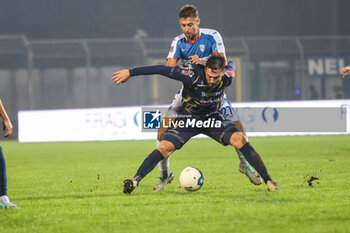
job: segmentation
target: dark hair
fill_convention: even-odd
[[[214,71],[217,70],[221,70],[225,68],[225,62],[226,62],[224,57],[218,54],[210,56],[210,57],[206,63],[206,67],[209,68]]]
[[[180,9],[179,18],[188,18],[190,17],[197,18],[199,17],[199,13],[197,9],[194,5],[185,5]]]

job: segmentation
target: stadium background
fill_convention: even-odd
[[[241,95],[237,97],[235,88],[226,91],[231,101],[264,101],[350,98],[350,79],[341,79],[339,74],[331,71],[339,70],[341,64],[350,62],[350,18],[349,14],[350,2],[345,0],[249,1],[129,1],[73,1],[15,0],[1,3],[0,12],[0,95],[15,126],[17,122],[17,111],[22,110],[83,108],[160,104],[169,104],[180,84],[157,77],[137,78],[117,89],[110,80],[111,73],[121,68],[165,62],[172,38],[181,33],[178,23],[178,10],[184,4],[195,4],[200,11],[201,27],[217,29],[223,36],[227,55],[240,62]],[[330,61],[332,65],[319,74],[310,75],[309,66],[310,60],[323,62]],[[16,132],[12,137],[17,137]]]

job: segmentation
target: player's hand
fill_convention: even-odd
[[[113,82],[117,85],[118,85],[127,81],[130,77],[130,73],[128,69],[124,69],[126,70],[117,71],[119,72],[115,72],[111,75],[113,75],[111,79],[112,79]]]
[[[12,124],[10,120],[4,120],[3,125],[3,130],[5,131],[5,135],[3,136],[7,137],[12,134],[13,128]]]
[[[348,74],[350,73],[350,66],[348,66],[341,69],[341,74],[343,77],[343,78]]]
[[[201,62],[198,55],[192,55],[194,56],[189,56],[189,58],[193,65],[194,64],[200,64]]]

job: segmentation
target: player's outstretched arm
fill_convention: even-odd
[[[154,66],[134,67],[136,68],[122,70],[117,72],[112,73],[112,81],[117,85],[118,85],[125,82],[129,80],[130,77],[142,75],[146,75],[159,74],[164,76],[169,77],[171,76],[171,72],[173,68],[173,67],[166,66],[160,65],[154,65]]]
[[[341,74],[343,77],[343,78],[350,73],[350,66],[348,66],[341,69]]]
[[[155,65],[153,66],[136,67],[129,70],[123,70],[113,73],[112,79],[115,84],[118,85],[122,83],[127,81],[130,77],[142,75],[151,75],[156,74],[161,75],[167,77],[171,79],[177,80],[182,82],[191,84],[197,77],[195,77],[193,72],[182,69],[178,67],[173,67],[161,65]]]
[[[12,124],[9,117],[8,116],[6,112],[4,107],[3,106],[1,99],[0,100],[0,114],[3,120],[3,129],[5,132],[5,137],[7,137],[12,134],[13,128]]]

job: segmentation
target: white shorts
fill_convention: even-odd
[[[174,97],[172,102],[164,116],[178,117],[176,116],[178,115],[177,112],[180,107],[181,107],[182,103],[182,92],[183,88],[179,89],[181,90],[178,90]]]
[[[239,118],[236,111],[235,110],[231,105],[231,104],[227,98],[225,92],[222,98],[222,103],[219,110],[226,118],[232,121],[239,121]],[[181,88],[176,94],[173,100],[166,113],[165,112],[165,116],[169,116],[176,117],[178,109],[181,107],[182,103],[182,92],[183,88]]]
[[[239,117],[236,111],[232,106],[228,99],[227,98],[225,93],[224,93],[221,106],[220,107],[219,111],[228,119],[232,121],[240,121],[239,118]]]

